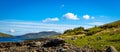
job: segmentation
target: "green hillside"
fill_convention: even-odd
[[[10,35],[3,33],[0,32],[0,37],[12,37],[12,35]]]
[[[111,29],[115,29],[120,28],[120,20],[110,23],[100,26],[96,27],[98,26],[96,26],[92,28],[87,29],[87,35],[92,35],[105,30]]]
[[[110,23],[100,26],[96,26],[92,28],[86,29],[82,28],[84,27],[80,27],[73,29],[67,30],[62,34],[59,36],[55,36],[55,38],[61,38],[65,39],[66,42],[77,46],[82,48],[83,47],[87,46],[95,49],[101,50],[105,50],[106,48],[106,47],[110,46],[114,46],[119,52],[120,50],[120,20]]]
[[[93,28],[85,29],[83,28],[85,27],[78,27],[73,29],[69,29],[65,31],[62,35],[78,35],[82,34],[89,35],[93,35],[99,32],[109,29],[115,29],[120,28],[120,20],[116,21],[111,23],[105,24],[101,26],[96,26],[96,24]]]

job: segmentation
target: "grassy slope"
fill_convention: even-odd
[[[105,33],[97,35],[89,36],[85,36],[84,38],[84,35],[81,39],[81,37],[76,37],[78,38],[74,40],[74,41],[70,39],[67,39],[66,42],[72,44],[76,45],[77,46],[84,47],[85,45],[89,45],[91,47],[96,49],[100,49],[104,50],[106,47],[107,46],[111,46],[111,45],[116,47],[114,48],[118,48],[116,49],[120,51],[120,47],[118,46],[120,46],[120,30],[118,31],[119,33],[115,34],[112,34],[111,36],[110,32]],[[101,39],[97,39],[97,37],[101,37]],[[90,41],[89,42],[89,40],[90,40]]]
[[[72,38],[76,35],[71,35],[67,34],[63,35],[65,34],[58,36],[55,37],[57,38],[61,38],[65,39],[67,43],[73,44],[80,47],[84,47],[86,45],[91,47],[95,49],[99,49],[103,50],[108,46],[114,46],[119,52],[120,50],[120,20],[112,23],[111,23],[100,26],[97,28],[94,27],[94,28],[87,29],[90,30],[87,32],[91,31],[89,32],[93,31],[94,32],[95,30],[95,33],[91,33],[93,34],[89,36],[76,36],[76,39],[74,40],[70,39]],[[98,39],[98,37],[101,37],[101,39]],[[69,36],[71,37],[66,37]]]
[[[12,35],[10,35],[3,33],[0,32],[0,37],[12,37]]]

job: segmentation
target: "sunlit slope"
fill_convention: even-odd
[[[0,37],[12,37],[12,35],[10,35],[3,33],[0,32]]]

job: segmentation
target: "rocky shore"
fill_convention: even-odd
[[[80,48],[75,46],[74,45],[65,43],[65,41],[60,39],[56,39],[44,38],[40,38],[42,39],[29,40],[22,42],[14,42],[0,43],[0,52],[108,52],[105,50],[96,50],[92,48],[88,47],[90,46],[85,46],[84,48]],[[110,47],[108,51],[111,49]]]

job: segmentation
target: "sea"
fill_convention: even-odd
[[[24,39],[16,37],[0,37],[0,42],[20,42],[24,41]]]

